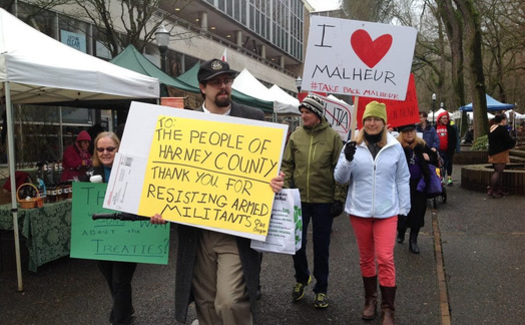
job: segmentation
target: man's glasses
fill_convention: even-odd
[[[116,147],[111,147],[103,148],[99,147],[95,149],[97,150],[97,152],[103,153],[105,151],[110,152],[110,153],[116,150]]]
[[[223,84],[227,86],[228,86],[232,85],[233,81],[233,78],[226,78],[224,79],[214,79],[207,82],[207,84],[208,84],[214,87],[219,87]]]

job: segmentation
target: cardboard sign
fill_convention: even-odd
[[[131,107],[124,132],[121,146],[117,155],[109,182],[104,207],[149,217],[157,213],[169,221],[260,240],[266,238],[274,195],[269,184],[272,178],[278,175],[288,129],[287,125],[186,110],[175,110],[160,106],[134,102]]]
[[[148,221],[124,221],[107,219],[103,220],[92,220],[93,213],[112,213],[116,211],[103,209],[102,205],[106,191],[106,183],[93,183],[73,182],[71,239],[70,257],[75,258],[143,263],[160,264],[168,264],[169,242],[169,224],[159,225],[153,225]]]
[[[404,101],[414,52],[417,31],[414,27],[399,26],[318,16],[312,16],[311,21],[303,75],[302,89],[306,90],[364,97],[370,97]]]
[[[341,137],[342,141],[347,141],[350,133],[351,123],[352,118],[353,106],[346,103],[336,98],[332,98],[323,96],[318,96],[323,100],[325,104],[325,117],[335,131],[337,131]]]
[[[378,98],[366,98],[360,97],[358,100],[357,116],[358,128],[362,128],[362,117],[367,104],[370,102],[375,100],[382,103],[386,104],[387,114],[387,124],[392,128],[404,125],[420,123],[416,90],[414,76],[415,75],[411,74],[405,101],[386,100]]]

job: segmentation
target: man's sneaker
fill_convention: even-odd
[[[296,283],[292,293],[292,298],[294,301],[298,301],[302,299],[304,296],[304,292],[306,287],[311,283],[312,279],[311,275],[310,274],[308,280],[306,284],[302,283]]]
[[[449,186],[452,186],[453,184],[453,183],[452,179],[449,178],[447,182],[448,187]]]
[[[321,293],[317,293],[315,297],[314,307],[317,308],[327,308],[329,305],[326,295],[327,294]]]

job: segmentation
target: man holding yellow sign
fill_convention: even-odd
[[[176,286],[176,320],[186,322],[187,309],[192,295],[195,301],[199,325],[214,324],[253,324],[252,313],[255,303],[259,284],[260,254],[250,248],[250,239],[209,230],[178,224],[178,242]],[[232,83],[237,72],[230,69],[229,64],[217,59],[213,59],[202,64],[198,74],[199,87],[204,100],[202,111],[207,114],[218,114],[260,120],[264,120],[264,114],[261,110],[231,102]],[[246,154],[220,154],[207,161],[205,146],[199,154],[195,153],[196,164],[213,163],[216,169],[227,166],[230,170],[235,169],[240,173],[249,169],[251,173],[267,175],[277,167],[274,162],[249,157],[250,149],[260,152],[264,147],[264,143],[258,143],[254,140],[246,142],[242,135],[228,136],[218,130],[216,134],[191,132],[190,136],[197,149],[199,144],[204,145],[211,143],[227,147],[235,152],[236,148],[248,148]],[[239,189],[238,207],[244,209],[246,215],[262,213],[264,206],[253,206],[242,199],[242,194],[249,194],[252,184],[251,180],[239,184],[233,180],[228,186]],[[284,173],[271,180],[270,185],[273,192],[279,192],[283,185]],[[152,223],[166,223],[159,213],[151,218]],[[147,189],[149,195],[158,195],[155,189]],[[220,195],[213,199],[214,204],[221,204]],[[168,155],[178,154],[161,148]]]

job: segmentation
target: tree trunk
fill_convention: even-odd
[[[464,65],[463,42],[463,22],[462,15],[454,9],[451,0],[439,0],[436,1],[441,18],[445,25],[445,29],[450,42],[451,54],[451,79],[455,97],[450,106],[455,107],[466,105],[465,96]],[[464,111],[462,118],[462,124],[460,129],[463,134],[468,128],[468,119]]]
[[[473,96],[474,135],[475,139],[484,135],[488,134],[488,123],[487,112],[486,93],[484,75],[482,62],[481,39],[481,30],[478,12],[472,0],[454,0],[463,18],[464,23],[465,51],[465,57],[467,64],[467,71],[470,89]]]

